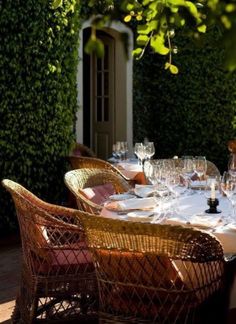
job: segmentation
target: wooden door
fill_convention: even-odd
[[[114,86],[115,70],[114,72],[115,64],[115,54],[114,47],[115,49],[114,39],[104,33],[98,36],[103,41],[105,48],[105,54],[103,58],[99,58],[95,55],[91,55],[91,73],[90,77],[91,83],[90,111],[91,121],[91,131],[90,135],[91,141],[91,146],[99,158],[107,159],[111,154],[112,145],[114,141],[114,121],[115,117],[114,115],[115,109]]]

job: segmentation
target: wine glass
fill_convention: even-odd
[[[184,179],[184,182],[189,190],[190,187],[191,178],[194,174],[194,164],[193,157],[191,156],[183,156],[181,160],[182,164],[182,169],[181,174]]]
[[[115,160],[119,159],[118,158],[117,154],[116,143],[112,145],[112,155]]]
[[[145,155],[146,159],[151,159],[151,158],[155,153],[155,147],[153,142],[148,142],[144,145],[145,147]]]
[[[196,156],[193,161],[194,161],[194,173],[196,174],[199,179],[199,189],[200,189],[199,193],[201,193],[202,184],[201,180],[203,179],[201,178],[205,178],[207,168],[207,164],[206,157],[204,156]]]
[[[125,142],[120,142],[120,147],[121,159],[124,160],[125,160],[126,150]]]
[[[231,154],[229,159],[228,166],[228,171],[231,177],[233,177],[236,181],[236,156],[235,154]]]
[[[142,166],[143,166],[143,162],[145,158],[145,148],[143,144],[141,143],[135,143],[134,150],[134,152],[137,156],[140,161]]]
[[[116,153],[118,160],[119,161],[120,161],[122,156],[121,149],[121,143],[122,142],[118,141],[116,143]]]
[[[128,145],[127,141],[123,142],[124,144],[124,149],[125,153],[124,154],[126,160],[128,157],[128,151],[129,153]]]
[[[146,178],[151,184],[155,185],[157,184],[158,176],[157,174],[158,170],[157,165],[153,163],[150,162],[152,161],[145,161],[144,164],[144,173]]]
[[[223,192],[227,197],[231,203],[232,209],[232,222],[235,223],[236,221],[236,183],[233,177],[229,174],[229,176],[227,182],[222,185],[221,183],[221,189]]]

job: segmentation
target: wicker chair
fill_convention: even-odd
[[[221,175],[219,170],[216,165],[212,162],[207,160],[207,168],[206,175],[213,176],[215,176],[220,177]]]
[[[91,157],[95,157],[96,155],[90,148],[85,145],[80,143],[76,143],[71,152],[69,156],[70,159],[70,156],[80,156]]]
[[[225,282],[227,275],[227,269],[221,245],[214,237],[204,232],[189,228],[178,226],[131,222],[81,214],[79,219],[83,224],[87,237],[89,247],[93,256],[98,280],[100,305],[99,314],[100,323],[127,323],[192,324],[225,323],[229,290]]]
[[[87,323],[97,322],[97,310],[98,306],[97,283],[93,264],[91,261],[91,257],[84,239],[84,231],[78,222],[75,226],[76,219],[75,216],[76,210],[69,209],[44,202],[20,185],[10,180],[6,179],[2,181],[3,186],[10,192],[14,201],[18,219],[21,237],[22,247],[22,268],[20,290],[16,300],[16,306],[12,318],[14,323],[66,323],[70,320],[83,321],[88,321]]]
[[[83,169],[73,170],[66,173],[64,179],[65,183],[69,190],[73,193],[76,198],[78,208],[84,211],[94,214],[100,214],[103,206],[93,202],[88,198],[84,194],[83,189],[90,188],[110,183],[114,188],[114,193],[122,193],[128,191],[130,188],[129,184],[121,177],[113,172],[108,170],[94,169],[88,169]]]
[[[132,180],[123,175],[121,171],[113,165],[110,163],[104,160],[96,158],[88,157],[74,156],[70,156],[70,161],[72,169],[79,169],[83,168],[96,169],[101,169],[113,171],[115,173],[121,176],[127,181],[131,181]]]

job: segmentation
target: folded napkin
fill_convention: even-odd
[[[190,224],[194,226],[199,227],[214,228],[214,227],[222,225],[222,220],[221,216],[217,216],[216,214],[211,215],[207,215],[203,214],[205,215],[194,215],[191,217],[190,218]]]
[[[150,216],[151,218],[154,214],[154,212],[153,211],[143,210],[138,210],[130,212],[127,215],[128,218],[134,220],[150,220]]]
[[[140,185],[136,184],[134,190],[134,192],[137,196],[145,198],[145,197],[149,197],[153,195],[156,191],[156,190],[153,185]]]
[[[157,202],[155,198],[154,197],[151,197],[147,198],[136,198],[120,201],[107,203],[105,207],[112,210],[134,210],[139,209],[144,210],[154,208],[157,204]]]
[[[167,222],[166,223],[174,225],[183,224],[181,225],[185,224],[191,226],[202,228],[214,228],[223,224],[222,218],[220,216],[216,216],[214,213],[211,217],[211,215],[207,215],[203,214],[205,215],[194,215],[187,218],[183,217],[180,216],[182,215],[171,217],[165,221]]]

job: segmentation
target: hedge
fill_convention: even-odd
[[[164,70],[164,61],[154,54],[149,53],[141,60],[134,63],[134,141],[140,141],[147,137],[155,142],[157,158],[187,155],[203,155],[217,164],[221,171],[226,170],[228,158],[227,141],[236,136],[235,119],[236,97],[236,73],[232,74],[227,73],[222,67],[224,60],[224,49],[220,50],[218,44],[218,31],[213,29],[208,35],[201,46],[193,41],[179,36],[177,40],[180,45],[179,54],[174,55],[174,63],[180,68],[180,72],[176,77]]]
[[[55,10],[51,8],[51,2],[47,0],[27,0],[23,2],[18,0],[10,0],[0,2],[1,17],[0,22],[1,37],[0,46],[0,172],[0,179],[9,178],[19,182],[40,197],[48,201],[62,203],[64,191],[63,175],[67,167],[65,158],[74,139],[73,125],[77,108],[76,77],[78,58],[79,7],[74,0],[64,0],[61,5]],[[13,205],[5,189],[0,188],[0,233],[13,231],[17,228]]]

